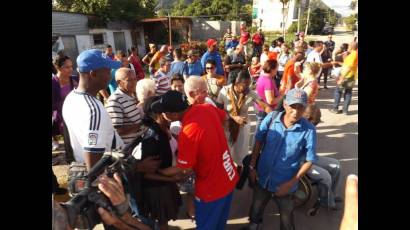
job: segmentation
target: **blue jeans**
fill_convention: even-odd
[[[195,219],[197,227],[196,230],[224,230],[225,228],[228,217],[232,199],[233,195],[233,191],[224,197],[211,202],[206,202],[198,200],[198,198],[195,198]]]
[[[307,172],[307,176],[313,181],[318,183],[318,190],[319,194],[320,202],[324,207],[335,207],[335,194],[336,188],[338,184],[340,176],[340,162],[336,159],[328,157],[319,156],[317,162],[312,165],[311,169]]]
[[[349,105],[350,105],[351,101],[352,93],[352,89],[346,89],[342,87],[338,86],[336,86],[334,96],[334,104],[333,108],[334,110],[338,110],[341,97],[341,96],[344,90],[344,96],[343,94],[344,99],[343,112],[346,113],[347,113]]]
[[[251,207],[250,212],[250,220],[249,229],[253,230],[260,229],[260,225],[262,224],[263,220],[263,213],[265,208],[267,204],[271,198],[275,201],[279,209],[280,217],[280,230],[295,230],[294,219],[294,213],[293,215],[294,207],[294,203],[292,199],[293,194],[289,194],[285,196],[281,197],[274,196],[274,193],[262,188],[258,183],[254,188],[253,194],[253,198]]]

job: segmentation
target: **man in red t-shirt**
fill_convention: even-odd
[[[165,119],[169,121],[182,121],[182,129],[178,138],[178,153],[177,166],[158,171],[167,176],[172,176],[178,175],[186,176],[195,171],[196,178],[195,187],[195,218],[198,229],[224,229],[228,216],[234,188],[239,178],[230,153],[222,124],[225,120],[227,116],[226,112],[208,104],[201,104],[189,106],[185,98],[181,93],[174,91],[169,91],[162,96],[158,103],[153,104],[152,110],[163,113]]]
[[[253,45],[253,52],[252,56],[260,57],[260,56],[262,52],[262,47],[264,43],[264,35],[262,33],[262,29],[260,29],[253,35],[252,39]]]
[[[242,44],[244,48],[244,51],[246,57],[248,53],[247,50],[247,44],[250,38],[250,34],[247,30],[246,25],[242,24],[241,27],[240,32],[241,30],[241,35],[240,37],[239,44]]]

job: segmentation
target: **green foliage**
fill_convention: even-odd
[[[311,11],[310,20],[308,29],[308,33],[311,34],[320,34],[324,26],[325,26],[326,16],[325,10],[318,8],[315,9]]]
[[[185,0],[177,0],[171,9],[171,16],[209,16],[209,20],[241,20],[245,21],[250,24],[252,20],[251,18],[252,14],[252,4],[244,4],[239,0],[195,0],[190,4],[186,4]]]
[[[56,5],[53,9],[59,10],[73,12],[96,15],[97,17],[101,18],[104,22],[116,20],[126,20],[130,21],[153,16],[154,14],[154,10],[157,1],[145,0],[56,0]]]
[[[344,22],[346,23],[347,27],[349,30],[353,30],[355,28],[355,24],[357,20],[357,14],[353,14],[349,16],[344,18]]]

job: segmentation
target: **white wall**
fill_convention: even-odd
[[[142,58],[142,54],[143,56],[146,52],[146,46],[144,36],[144,32],[143,27],[138,27],[137,29],[139,36],[139,37],[138,41],[136,41],[137,43],[138,53],[141,58]]]
[[[281,23],[283,19],[282,16],[282,3],[278,0],[259,0],[256,6],[258,11],[257,18],[252,21],[259,26],[260,19],[262,19],[262,29],[266,31],[282,31]],[[288,5],[288,13],[285,27],[288,28],[292,23],[295,1],[291,0]]]
[[[114,41],[114,37],[113,32],[124,32],[125,41],[126,47],[126,49],[130,49],[133,44],[132,43],[132,39],[130,30],[116,30],[98,29],[90,29],[90,34],[102,33],[106,33],[105,34],[106,41],[105,39],[106,44],[104,45],[109,44],[112,46],[113,50],[117,50],[116,49]]]
[[[106,32],[106,37],[107,41],[106,39],[107,44],[110,44],[111,45],[114,52],[116,51],[116,49],[114,41],[113,31],[109,30],[105,30]]]
[[[124,33],[126,45],[126,49],[130,49],[133,44],[132,45],[132,40],[130,30],[122,30]]]
[[[92,45],[91,44],[91,35],[76,35],[76,39],[77,43],[78,51],[80,53],[85,50],[90,49]]]

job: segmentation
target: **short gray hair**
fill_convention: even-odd
[[[189,97],[189,92],[193,92],[199,90],[197,89],[202,89],[207,90],[207,86],[206,82],[203,78],[194,76],[191,76],[185,81],[184,86],[185,95]]]
[[[119,68],[115,73],[115,81],[123,80],[126,77],[132,74],[134,74],[134,71],[132,69],[123,67],[121,68]]]
[[[151,79],[142,79],[138,81],[136,87],[136,91],[137,97],[140,102],[145,100],[147,99],[149,94],[155,94],[155,81]]]

